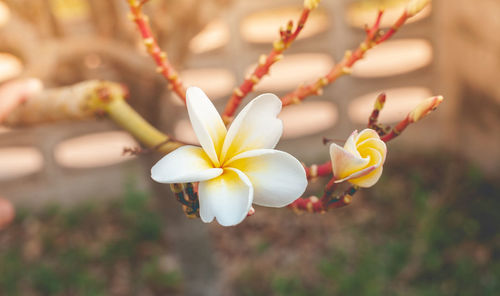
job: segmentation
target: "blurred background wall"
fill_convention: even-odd
[[[405,135],[391,144],[391,153],[403,153],[409,149],[443,149],[460,153],[472,159],[490,173],[498,171],[500,159],[499,111],[500,89],[495,75],[500,67],[499,44],[495,33],[499,26],[499,2],[492,0],[482,0],[477,2],[440,0],[410,21],[393,39],[368,53],[367,57],[355,66],[352,76],[341,78],[333,85],[326,88],[323,96],[310,98],[300,105],[287,108],[280,114],[285,123],[284,139],[279,146],[309,162],[323,161],[327,156],[321,142],[323,136],[343,140],[354,128],[363,128],[377,93],[385,91],[389,97],[381,118],[384,123],[397,123],[418,101],[435,94],[444,94],[447,100],[437,113],[407,130]],[[134,27],[127,17],[126,1],[30,1],[0,1],[0,80],[5,81],[18,77],[38,76],[48,88],[65,86],[87,79],[106,79],[122,82],[130,88],[132,104],[151,121],[181,140],[196,141],[183,107],[165,88],[165,83],[154,71],[154,66],[145,54]],[[101,119],[96,122],[68,122],[31,128],[11,130],[3,128],[0,137],[0,180],[2,193],[19,202],[34,204],[55,198],[69,203],[96,194],[113,196],[120,192],[127,177],[139,178],[146,187],[147,174],[132,157],[123,157],[121,148],[138,146],[133,139],[106,120]],[[193,5],[192,1],[153,1],[147,7],[156,33],[170,57],[177,65],[186,84],[201,86],[214,101],[218,108],[222,108],[234,85],[241,81],[262,54],[268,52],[272,41],[276,39],[278,28],[299,14],[301,1],[288,0],[272,1],[231,1],[215,0]],[[284,60],[276,64],[251,96],[264,92],[284,94],[324,73],[342,57],[346,49],[355,48],[364,37],[363,25],[373,20],[378,3],[382,2],[387,8],[382,27],[390,26],[405,5],[405,1],[323,1],[318,10],[314,11],[301,37],[286,53]],[[107,183],[100,182],[105,175]]]
[[[354,68],[351,76],[341,78],[334,84],[325,88],[323,96],[308,98],[302,105],[286,107],[281,114],[285,127],[280,147],[308,163],[322,162],[328,158],[327,149],[321,143],[323,137],[345,139],[353,130],[364,128],[376,96],[384,90],[389,98],[380,118],[384,123],[395,124],[420,101],[432,95],[442,94],[446,99],[437,112],[405,131],[404,135],[390,144],[390,158],[410,152],[456,153],[471,160],[492,176],[498,176],[500,167],[500,85],[497,80],[500,67],[500,40],[497,33],[500,28],[500,3],[496,0],[435,0],[431,8],[424,11],[401,29],[391,40],[372,50]],[[21,77],[39,77],[47,88],[63,87],[89,79],[107,79],[123,83],[130,89],[130,103],[152,123],[181,140],[196,142],[183,105],[167,90],[163,78],[156,74],[154,65],[145,52],[134,26],[127,18],[128,9],[125,1],[71,0],[0,0],[0,84]],[[131,180],[144,189],[154,189],[159,196],[167,195],[168,187],[153,185],[149,178],[149,168],[158,155],[122,156],[122,148],[139,146],[132,138],[107,119],[57,123],[31,128],[10,129],[2,127],[0,133],[0,193],[19,205],[35,207],[56,201],[69,205],[81,200],[111,198],[121,195]],[[236,84],[242,81],[261,55],[268,53],[280,27],[299,16],[302,0],[251,1],[237,0],[184,1],[153,0],[146,7],[156,34],[187,85],[196,85],[204,89],[220,110]],[[378,4],[383,3],[387,11],[382,26],[387,29],[401,13],[406,1],[343,1],[323,0],[318,10],[313,12],[302,34],[250,96],[267,91],[282,95],[328,71],[344,54],[345,50],[355,48],[364,37],[363,25],[374,20]],[[193,295],[202,290],[215,274],[209,246],[200,242],[209,235],[198,223],[183,218],[178,203],[171,201],[166,208],[167,226],[172,238],[184,242],[177,249],[183,265],[192,264],[191,273]]]

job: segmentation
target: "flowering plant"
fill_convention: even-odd
[[[252,203],[270,207],[284,207],[302,195],[307,185],[305,170],[299,161],[287,153],[273,149],[279,141],[283,129],[281,120],[276,117],[281,109],[281,100],[272,94],[263,94],[251,101],[237,116],[228,131],[213,105],[201,89],[192,87],[187,90],[186,101],[190,119],[202,148],[188,145],[180,147],[164,157],[152,168],[151,175],[155,181],[163,183],[177,183],[200,182],[198,189],[201,219],[205,222],[211,222],[215,216],[221,225],[228,226],[240,223],[246,216],[250,209]]]
[[[384,12],[380,10],[372,26],[366,28],[366,36],[356,49],[346,51],[343,58],[325,75],[320,76],[311,83],[300,85],[292,91],[279,98],[271,94],[264,94],[254,99],[234,118],[235,113],[242,101],[269,71],[274,64],[282,59],[284,53],[294,42],[306,24],[310,13],[320,4],[320,0],[306,0],[296,25],[291,21],[280,32],[269,53],[260,57],[256,67],[232,93],[221,116],[203,92],[197,88],[185,89],[184,85],[165,52],[161,50],[152,32],[149,22],[142,9],[147,0],[127,0],[130,8],[130,19],[137,25],[146,49],[157,65],[157,71],[167,80],[169,88],[186,104],[189,117],[201,147],[191,146],[176,140],[152,126],[133,109],[125,100],[127,92],[122,85],[107,81],[86,81],[67,88],[45,91],[35,86],[36,91],[22,92],[17,99],[0,102],[0,122],[10,126],[17,126],[57,120],[75,120],[103,114],[108,116],[150,149],[166,155],[151,170],[152,179],[162,183],[168,183],[187,216],[201,218],[205,223],[216,219],[221,225],[236,225],[253,212],[252,203],[273,207],[288,207],[296,211],[321,212],[348,205],[359,188],[373,186],[380,177],[387,152],[386,143],[401,134],[409,125],[418,121],[435,109],[443,101],[442,97],[433,97],[421,103],[393,128],[378,123],[378,117],[385,103],[385,95],[381,94],[375,101],[374,109],[368,120],[368,128],[360,132],[353,132],[343,147],[336,144],[330,146],[330,160],[322,164],[304,165],[288,153],[274,149],[282,133],[282,125],[277,116],[282,107],[299,103],[312,95],[321,95],[323,88],[345,75],[349,75],[354,64],[365,56],[366,52],[389,39],[404,25],[407,20],[420,12],[431,1],[427,0],[410,0],[400,17],[385,33],[379,29]],[[319,177],[328,178],[322,197],[301,195],[306,191],[307,181]],[[338,192],[337,185],[345,180],[352,185],[345,190]],[[141,149],[128,149],[132,153],[139,153]]]

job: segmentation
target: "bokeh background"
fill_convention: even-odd
[[[437,93],[445,96],[445,101],[432,115],[407,129],[402,136],[391,142],[384,176],[374,188],[359,192],[350,206],[323,214],[297,214],[285,209],[256,208],[257,213],[232,229],[187,219],[166,186],[151,182],[148,171],[159,155],[122,156],[123,147],[137,147],[135,140],[106,119],[48,124],[29,128],[0,129],[0,195],[16,204],[16,220],[0,233],[0,295],[500,295],[500,238],[498,234],[500,197],[500,37],[500,1],[436,0],[387,42],[369,52],[354,68],[352,74],[325,88],[324,96],[308,98],[303,104],[285,108],[281,114],[286,129],[279,147],[309,164],[323,162],[329,158],[321,138],[345,139],[355,129],[364,128],[376,95],[385,90],[388,98],[380,120],[393,125],[420,101]],[[124,83],[130,90],[130,103],[155,126],[181,140],[195,141],[185,109],[167,88],[144,49],[133,24],[127,19],[128,8],[125,0],[1,0],[0,5],[0,85],[21,77],[39,77],[47,89],[64,87],[88,79],[105,79]],[[196,85],[204,89],[220,110],[233,89],[257,62],[259,55],[269,51],[280,27],[300,15],[302,0],[217,0],[195,1],[152,0],[145,7],[162,48],[166,49],[187,85]],[[373,22],[378,5],[385,6],[384,28],[389,28],[405,7],[406,0],[373,1],[323,0],[298,39],[250,96],[263,92],[284,94],[326,72],[343,57],[345,50],[355,48],[364,38],[363,24]],[[324,180],[313,181],[310,194],[319,194]]]

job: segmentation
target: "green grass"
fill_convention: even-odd
[[[399,217],[395,224],[405,225],[406,233],[393,228],[374,229],[376,234],[363,233],[358,239],[359,248],[347,252],[337,249],[332,249],[330,258],[319,264],[324,281],[332,283],[327,289],[329,293],[344,295],[498,295],[500,291],[499,271],[500,267],[497,229],[500,224],[500,217],[495,209],[499,207],[500,186],[479,176],[476,168],[469,168],[456,177],[447,196],[438,196],[446,193],[438,191],[440,184],[435,181],[432,173],[408,172],[411,193],[410,205],[405,205],[401,209],[396,203],[383,211],[396,212],[407,208],[411,209],[403,212],[406,218]],[[406,277],[404,267],[411,263],[414,268]],[[376,199],[377,189],[369,197]],[[390,186],[389,182],[379,186]],[[429,170],[436,169],[430,166]]]
[[[384,176],[374,188],[363,191],[363,198],[353,202],[363,202],[376,215],[362,223],[349,222],[356,212],[352,211],[340,221],[345,231],[330,236],[348,237],[354,241],[354,245],[348,248],[334,239],[325,252],[318,250],[314,266],[301,265],[298,269],[285,264],[262,270],[261,265],[252,263],[235,283],[235,288],[241,295],[371,295],[375,296],[398,295],[500,295],[500,235],[498,231],[500,220],[498,212],[500,205],[500,184],[493,179],[484,177],[477,168],[466,166],[454,167],[449,165],[455,160],[446,158],[427,158],[420,156],[413,160],[399,160],[387,166]],[[282,252],[279,246],[273,247],[272,242],[265,252],[274,252],[278,257]],[[254,256],[260,256],[257,248]],[[325,215],[336,215],[332,212]]]
[[[339,295],[430,295],[500,295],[500,235],[498,229],[500,222],[500,184],[492,178],[487,178],[475,167],[456,164],[463,162],[447,157],[412,156],[411,158],[393,160],[386,167],[379,184],[357,196],[351,206],[319,216],[314,222],[289,214],[268,210],[268,216],[259,213],[238,227],[218,229],[221,238],[213,237],[229,264],[235,258],[241,269],[231,269],[233,278],[229,283],[232,295],[316,296]],[[67,210],[53,204],[37,214],[19,208],[14,224],[0,234],[0,295],[137,295],[143,293],[150,295],[182,295],[185,281],[177,269],[164,265],[163,256],[169,256],[169,246],[162,233],[164,227],[161,214],[156,210],[148,194],[129,188],[123,198],[114,202],[83,204]],[[359,212],[369,213],[363,220],[356,219]],[[272,225],[287,225],[283,229]]]
[[[177,270],[166,269],[158,264],[160,258],[168,253],[168,245],[162,235],[162,217],[153,208],[147,194],[130,188],[124,197],[117,201],[104,204],[82,204],[70,209],[63,209],[55,205],[49,206],[38,214],[21,209],[13,225],[0,234],[1,241],[0,246],[0,295],[109,295],[118,292],[130,295],[146,292],[155,295],[174,294],[182,292],[182,278]]]

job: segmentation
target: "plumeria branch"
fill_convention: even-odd
[[[390,131],[390,127],[387,126],[380,123],[378,123],[378,119],[380,112],[383,108],[385,104],[386,99],[386,95],[385,93],[381,93],[376,99],[374,105],[374,107],[368,121],[368,128],[370,128],[376,131],[380,136],[384,136],[386,134]]]
[[[331,163],[330,161],[327,162],[319,165],[315,164],[308,166],[304,165],[304,166],[308,180],[314,179],[318,177],[321,177],[330,176],[332,172],[332,168]]]
[[[384,106],[386,99],[386,95],[385,93],[381,93],[376,99],[375,101],[374,108],[369,118],[368,127],[371,128],[374,126],[376,126],[378,119],[380,111]]]
[[[143,13],[142,9],[143,5],[149,0],[127,0],[130,10],[130,18],[137,26],[139,30],[145,46],[147,50],[157,65],[157,72],[163,75],[168,82],[169,87],[185,104],[186,96],[186,90],[177,72],[168,59],[166,52],[162,51],[152,33],[148,17]]]
[[[22,104],[15,106],[3,119],[3,124],[10,127],[29,126],[47,122],[52,122],[66,120],[80,120],[94,117],[98,115],[106,115],[125,130],[129,132],[140,142],[146,146],[162,153],[168,153],[184,144],[174,140],[151,125],[127,103],[125,99],[127,92],[121,84],[105,81],[89,80],[67,87],[43,90],[24,98]]]
[[[418,105],[400,122],[391,130],[390,127],[384,127],[377,123],[380,112],[384,106],[386,95],[383,93],[376,98],[373,110],[369,118],[368,127],[377,131],[381,137],[382,141],[387,142],[393,139],[402,133],[409,124],[417,122],[428,115],[438,107],[443,100],[442,96],[431,97],[423,101]],[[333,176],[325,187],[324,194],[322,198],[315,196],[311,196],[304,198],[300,198],[296,200],[288,206],[296,211],[304,211],[318,213],[322,213],[330,209],[342,207],[350,204],[355,193],[358,191],[359,187],[353,185],[338,195],[334,196],[336,176]],[[329,161],[319,166],[313,165],[310,167],[305,166],[306,172],[308,179],[314,178],[320,176],[319,171],[319,167],[321,167],[321,176],[329,176],[332,172],[332,163]]]
[[[429,0],[412,0],[402,14],[386,33],[382,33],[380,29],[380,24],[384,11],[380,10],[373,25],[365,28],[366,34],[365,40],[353,51],[346,51],[342,60],[333,67],[329,73],[310,84],[300,86],[295,90],[282,97],[283,106],[299,103],[310,95],[321,95],[323,87],[334,82],[340,77],[351,73],[353,65],[358,61],[363,58],[366,52],[381,43],[391,38],[394,34],[408,19],[422,10],[429,2]]]
[[[406,129],[408,125],[416,122],[426,116],[431,112],[435,110],[443,100],[443,96],[432,97],[427,99],[422,102],[414,109],[388,133],[381,138],[385,143],[397,137]]]
[[[308,96],[315,94],[320,95],[323,87],[334,82],[337,78],[350,73],[353,66],[358,60],[362,59],[367,51],[377,45],[389,39],[406,21],[410,17],[418,13],[428,4],[428,0],[412,0],[400,17],[386,33],[381,32],[380,25],[384,12],[380,10],[373,25],[365,28],[366,38],[354,52],[347,51],[342,61],[334,66],[328,74],[309,85],[301,86],[281,99],[284,106],[302,101]],[[305,0],[303,10],[295,28],[291,20],[285,29],[280,30],[280,39],[273,43],[273,48],[269,55],[260,57],[258,65],[254,70],[233,93],[227,104],[222,117],[226,124],[230,123],[235,112],[241,102],[260,80],[264,75],[268,74],[271,66],[282,58],[282,54],[298,36],[307,21],[310,11],[317,7],[319,0]],[[151,33],[147,19],[142,13],[141,8],[145,1],[128,0],[132,14],[132,18],[137,24],[148,50],[159,66],[159,70],[169,81],[171,88],[177,93],[183,89],[177,75],[166,58],[166,54],[162,53]],[[323,212],[329,209],[340,207],[350,204],[352,197],[359,187],[353,186],[337,195],[333,195],[337,186],[335,176],[326,184],[323,196],[319,198],[315,196],[298,199],[289,206],[296,210],[305,210],[313,212]],[[406,126],[426,115],[429,111],[414,111],[410,114],[392,130],[378,123],[378,116],[385,103],[385,94],[380,94],[375,103],[374,109],[369,118],[368,126],[373,129],[387,141],[392,139],[404,130]],[[199,206],[197,192],[192,182],[183,185],[179,184],[172,185],[172,190],[181,203],[186,214],[190,217],[199,217]],[[332,175],[332,166],[330,161],[320,165],[304,166],[307,178],[311,179]],[[433,109],[440,103],[435,100],[430,105]],[[169,76],[168,70],[175,74]],[[429,110],[423,106],[421,110]],[[184,92],[179,96],[183,98]]]
[[[304,2],[304,7],[302,11],[296,27],[293,26],[293,21],[289,21],[285,29],[280,29],[280,38],[273,43],[273,48],[268,55],[261,55],[259,58],[258,64],[251,74],[245,79],[239,87],[235,88],[229,100],[226,105],[222,118],[226,124],[230,123],[236,110],[248,93],[252,91],[255,85],[259,83],[263,76],[268,74],[272,65],[283,58],[282,54],[296,39],[304,27],[312,10],[316,8],[320,1],[321,0],[311,1],[308,0]]]
[[[358,189],[356,186],[352,186],[340,194],[332,198],[327,201],[321,197],[321,199],[316,196],[311,196],[307,198],[300,198],[295,201],[291,204],[288,207],[298,213],[302,212],[319,213],[324,213],[329,210],[346,206],[351,204],[353,196],[354,196]]]
[[[48,121],[70,120],[87,118],[100,114],[106,115],[150,149],[164,153],[168,153],[184,145],[159,131],[142,118],[125,100],[127,92],[121,84],[104,81],[87,81],[76,85],[24,97],[0,106],[5,112],[0,112],[0,122],[11,126],[30,125]],[[350,73],[354,64],[363,57],[368,50],[387,40],[411,17],[418,13],[428,4],[430,0],[411,0],[404,12],[386,33],[381,32],[380,27],[383,11],[379,12],[373,25],[366,28],[366,38],[354,52],[347,51],[342,61],[335,65],[328,74],[320,78],[312,84],[301,86],[281,99],[283,106],[300,102],[307,97],[314,94],[320,95],[323,87],[334,82],[337,78]],[[332,176],[332,163],[328,162],[318,165],[304,166],[307,179],[330,176],[322,197],[312,196],[295,200],[288,207],[297,211],[323,213],[330,209],[342,207],[350,204],[354,195],[360,187],[369,187],[375,183],[369,185],[358,183],[360,178],[375,170],[378,165],[381,169],[382,159],[376,166],[372,164],[366,169],[360,170],[364,175],[353,173],[349,178],[345,177]],[[243,99],[265,75],[269,73],[271,66],[282,58],[282,53],[295,41],[308,19],[310,12],[317,7],[320,0],[304,0],[304,7],[296,26],[290,20],[285,29],[280,30],[280,38],[273,43],[273,48],[267,56],[261,56],[258,65],[254,70],[233,93],[225,108],[223,119],[226,124],[232,121],[232,117]],[[152,33],[147,16],[143,14],[142,7],[148,0],[127,0],[130,8],[130,16],[137,26],[147,50],[157,65],[157,71],[167,79],[170,88],[186,103],[186,91],[176,71],[168,60],[166,53],[162,51]],[[430,113],[442,102],[443,98],[439,96],[428,99],[420,104],[392,129],[378,123],[378,116],[385,103],[385,94],[381,94],[377,98],[367,126],[376,131],[384,143],[392,140],[404,131],[409,124],[416,122]],[[198,196],[197,183],[173,183],[171,189],[188,217],[200,217],[200,205]],[[349,180],[353,185],[335,195],[337,188],[342,180]],[[386,148],[375,132],[369,129],[369,133],[374,134],[384,149],[381,158],[385,159]],[[296,161],[292,163],[297,166],[303,181],[303,171]],[[128,153],[140,153],[141,149],[127,149]],[[301,193],[307,184],[305,181],[303,187],[292,199]],[[339,166],[335,166],[335,174],[342,176],[338,171]],[[255,211],[252,207],[247,215],[252,215]],[[208,213],[201,211],[202,220]],[[234,222],[223,222],[230,226]],[[185,182],[192,182],[191,178]]]
[[[304,211],[312,213],[324,213],[330,209],[339,208],[350,204],[354,195],[360,187],[355,186],[351,186],[340,194],[334,196],[333,194],[335,190],[338,183],[335,183],[336,179],[334,176],[327,184],[322,198],[318,198],[317,196],[310,196],[306,198],[300,198],[291,203],[288,207],[292,209],[296,212],[300,212]]]

